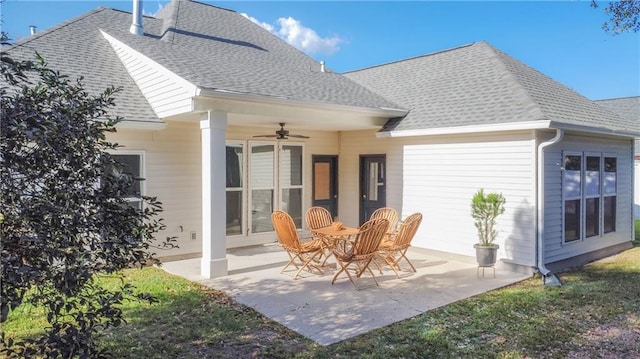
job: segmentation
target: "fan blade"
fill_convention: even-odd
[[[278,137],[280,135],[255,135],[252,137],[257,137],[272,138]]]
[[[310,137],[302,135],[294,134],[288,134],[288,137],[303,138],[310,138]]]

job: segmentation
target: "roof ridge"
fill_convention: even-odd
[[[614,100],[631,99],[640,98],[640,95],[636,95],[638,96],[628,96],[609,98],[593,100],[591,101],[597,101],[595,102],[602,101],[610,101]]]
[[[413,60],[436,55],[447,52],[456,50],[467,47],[472,46],[480,42],[473,42],[449,48],[429,53],[415,56],[393,61],[375,65],[370,66],[354,70],[343,72],[342,74],[352,73],[367,70],[379,67]]]
[[[88,17],[96,14],[103,11],[110,10],[119,11],[123,12],[125,11],[106,7],[100,6],[95,9],[77,16],[76,17],[63,22],[41,31],[35,33],[35,34],[18,40],[14,43],[9,45],[7,50],[3,50],[2,52],[21,47],[26,47],[27,44],[49,34],[71,25]]]
[[[505,72],[513,82],[513,83],[517,84],[517,88],[520,93],[524,95],[524,98],[528,99],[530,103],[534,105],[537,112],[538,112],[540,119],[545,119],[547,116],[536,99],[529,93],[525,86],[507,65],[499,55],[502,54],[510,59],[519,63],[523,65],[530,70],[537,71],[531,67],[517,59],[500,50],[489,44],[485,42],[481,43],[493,54],[493,58],[497,61],[498,66],[502,67]]]

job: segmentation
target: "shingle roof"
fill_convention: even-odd
[[[621,116],[637,123],[640,123],[640,96],[634,96],[636,97],[631,97],[608,99],[594,100],[599,105],[605,107]]]
[[[104,26],[117,26],[123,24],[122,19],[127,14],[116,10],[99,8],[86,14],[58,25],[50,29],[42,31],[33,36],[18,41],[12,46],[7,48],[3,47],[2,51],[7,52],[9,56],[15,59],[33,59],[36,51],[44,56],[50,68],[73,78],[84,77],[84,86],[87,91],[95,95],[103,91],[110,85],[121,86],[124,90],[115,96],[117,107],[112,111],[116,115],[124,116],[128,120],[155,122],[160,121],[138,89],[112,48],[97,29]]]
[[[54,68],[64,73],[84,76],[88,85],[93,89],[112,83],[125,86],[126,91],[116,102],[127,115],[143,119],[155,118],[155,116],[107,42],[100,33],[100,29],[195,85],[204,89],[331,104],[369,108],[398,108],[398,106],[340,74],[320,71],[320,64],[237,12],[193,1],[180,1],[174,0],[154,18],[143,17],[144,36],[130,35],[131,14],[123,11],[102,8],[19,42],[8,52],[12,55],[28,56],[38,49]]]
[[[347,73],[348,77],[389,99],[410,110],[406,117],[387,122],[383,131],[396,131],[523,122],[545,120],[570,126],[582,126],[617,131],[638,132],[638,125],[605,109],[570,89],[484,42],[478,42],[449,50]]]
[[[630,97],[609,99],[595,100],[596,103],[616,113],[620,116],[634,122],[640,126],[640,96],[636,96],[634,97]],[[636,154],[640,154],[640,140],[636,140],[635,149]]]

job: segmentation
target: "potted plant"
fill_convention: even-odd
[[[498,233],[495,228],[496,218],[505,212],[505,205],[506,201],[502,194],[498,193],[484,193],[484,189],[480,189],[472,198],[471,207],[471,215],[474,220],[474,224],[477,229],[478,237],[478,242],[473,246],[476,250],[476,258],[480,267],[490,267],[495,264],[499,245],[494,243]]]

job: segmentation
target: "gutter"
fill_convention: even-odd
[[[538,145],[537,160],[538,171],[537,182],[537,251],[536,255],[537,259],[537,271],[541,274],[544,285],[553,286],[560,286],[562,285],[559,279],[545,266],[544,255],[544,209],[545,205],[544,196],[544,180],[545,176],[544,163],[544,149],[549,146],[558,143],[563,139],[564,133],[564,129],[556,129],[556,133],[555,137]]]

